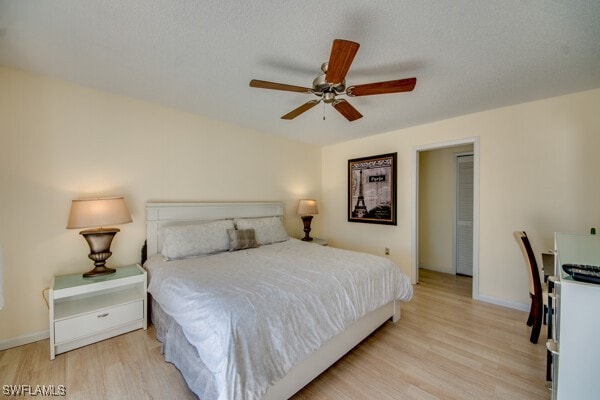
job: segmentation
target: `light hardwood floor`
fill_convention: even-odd
[[[543,331],[537,346],[529,342],[529,329],[525,324],[527,313],[470,300],[471,279],[422,270],[413,300],[403,305],[402,318],[397,325],[387,322],[348,354],[293,397],[294,400],[317,399],[345,400],[350,399],[455,399],[460,400],[505,399],[549,400],[551,394],[545,387],[545,335]],[[160,347],[151,328],[146,331],[137,331],[63,354],[50,361],[47,340],[0,352],[0,384],[51,385],[65,385],[68,399],[195,399],[175,367],[164,361],[159,351]]]

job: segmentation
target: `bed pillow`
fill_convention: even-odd
[[[273,217],[259,218],[235,219],[234,221],[238,230],[249,229],[254,229],[257,243],[260,245],[265,245],[284,241],[289,238],[285,229],[281,218],[277,216]]]
[[[202,224],[166,226],[162,228],[162,255],[168,259],[178,259],[194,257],[226,251],[229,249],[229,239],[227,229],[234,229],[234,225],[232,220],[221,220]]]
[[[254,229],[244,229],[240,230],[234,229],[228,229],[227,231],[229,238],[229,251],[235,251],[244,249],[255,248],[259,246],[256,240],[255,233]]]

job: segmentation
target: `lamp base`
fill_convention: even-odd
[[[80,234],[84,237],[90,248],[89,258],[94,261],[95,268],[83,274],[84,278],[111,274],[115,272],[115,269],[105,267],[106,261],[112,254],[109,248],[114,237],[120,230],[117,228],[101,228],[97,229],[92,229],[81,231]]]
[[[102,267],[95,267],[95,268],[83,274],[84,279],[85,278],[89,278],[99,276],[108,275],[112,274],[116,272],[116,270],[112,268]]]
[[[311,222],[314,216],[308,215],[301,217],[304,227],[303,231],[305,232],[305,236],[300,240],[305,241],[311,241],[314,239],[313,238],[309,236],[309,234],[311,230]]]

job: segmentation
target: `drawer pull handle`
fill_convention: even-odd
[[[101,314],[96,317],[98,318],[103,318],[108,316],[110,314],[108,313],[103,313],[105,314]]]

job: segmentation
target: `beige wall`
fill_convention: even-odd
[[[419,243],[418,247],[419,255],[418,259],[420,267],[451,274],[455,272],[453,269],[454,211],[455,204],[456,166],[455,154],[463,152],[473,152],[473,145],[466,145],[419,152]]]
[[[332,239],[332,244],[347,248],[354,248],[381,255],[385,246],[391,249],[390,257],[407,273],[411,273],[411,234],[414,162],[414,147],[471,137],[480,137],[480,295],[482,299],[522,308],[528,301],[527,276],[523,260],[512,235],[513,230],[522,229],[527,231],[538,254],[553,245],[553,231],[589,232],[591,226],[600,226],[600,112],[600,89],[478,113],[325,147],[323,151],[323,211],[319,218],[323,218],[324,235]],[[347,223],[346,211],[347,160],[353,158],[398,151],[398,226]]]
[[[97,196],[124,195],[132,213],[134,223],[121,226],[112,247],[113,254],[108,264],[119,265],[138,262],[140,249],[145,237],[145,201],[257,201],[280,200],[285,202],[286,225],[290,233],[298,237],[302,236],[302,224],[295,212],[297,199],[302,197],[321,198],[321,150],[317,147],[279,138],[167,108],[10,69],[0,68],[0,242],[4,257],[5,306],[0,312],[0,340],[48,330],[47,309],[41,295],[53,275],[84,271],[90,268],[87,245],[76,230],[65,230],[71,199]],[[319,235],[320,218],[314,218],[313,233]]]
[[[321,214],[313,220],[313,235],[329,238],[334,245],[383,255],[384,246],[391,249],[390,257],[410,275],[414,147],[469,137],[480,136],[480,297],[519,306],[527,303],[527,277],[522,258],[512,236],[513,229],[527,230],[538,253],[552,246],[553,231],[589,231],[590,226],[600,227],[600,177],[600,89],[464,116],[322,148],[294,142],[167,108],[10,69],[0,68],[0,241],[4,257],[5,307],[0,312],[0,341],[47,330],[47,311],[40,295],[53,275],[88,270],[87,247],[77,232],[64,229],[71,198],[124,194],[133,215],[134,223],[123,226],[113,245],[112,265],[137,262],[144,237],[144,203],[148,201],[186,201],[284,200],[286,207],[286,223],[291,235],[302,236],[301,225],[294,213],[298,197],[317,197]],[[347,159],[398,151],[398,226],[349,223],[346,216]]]

